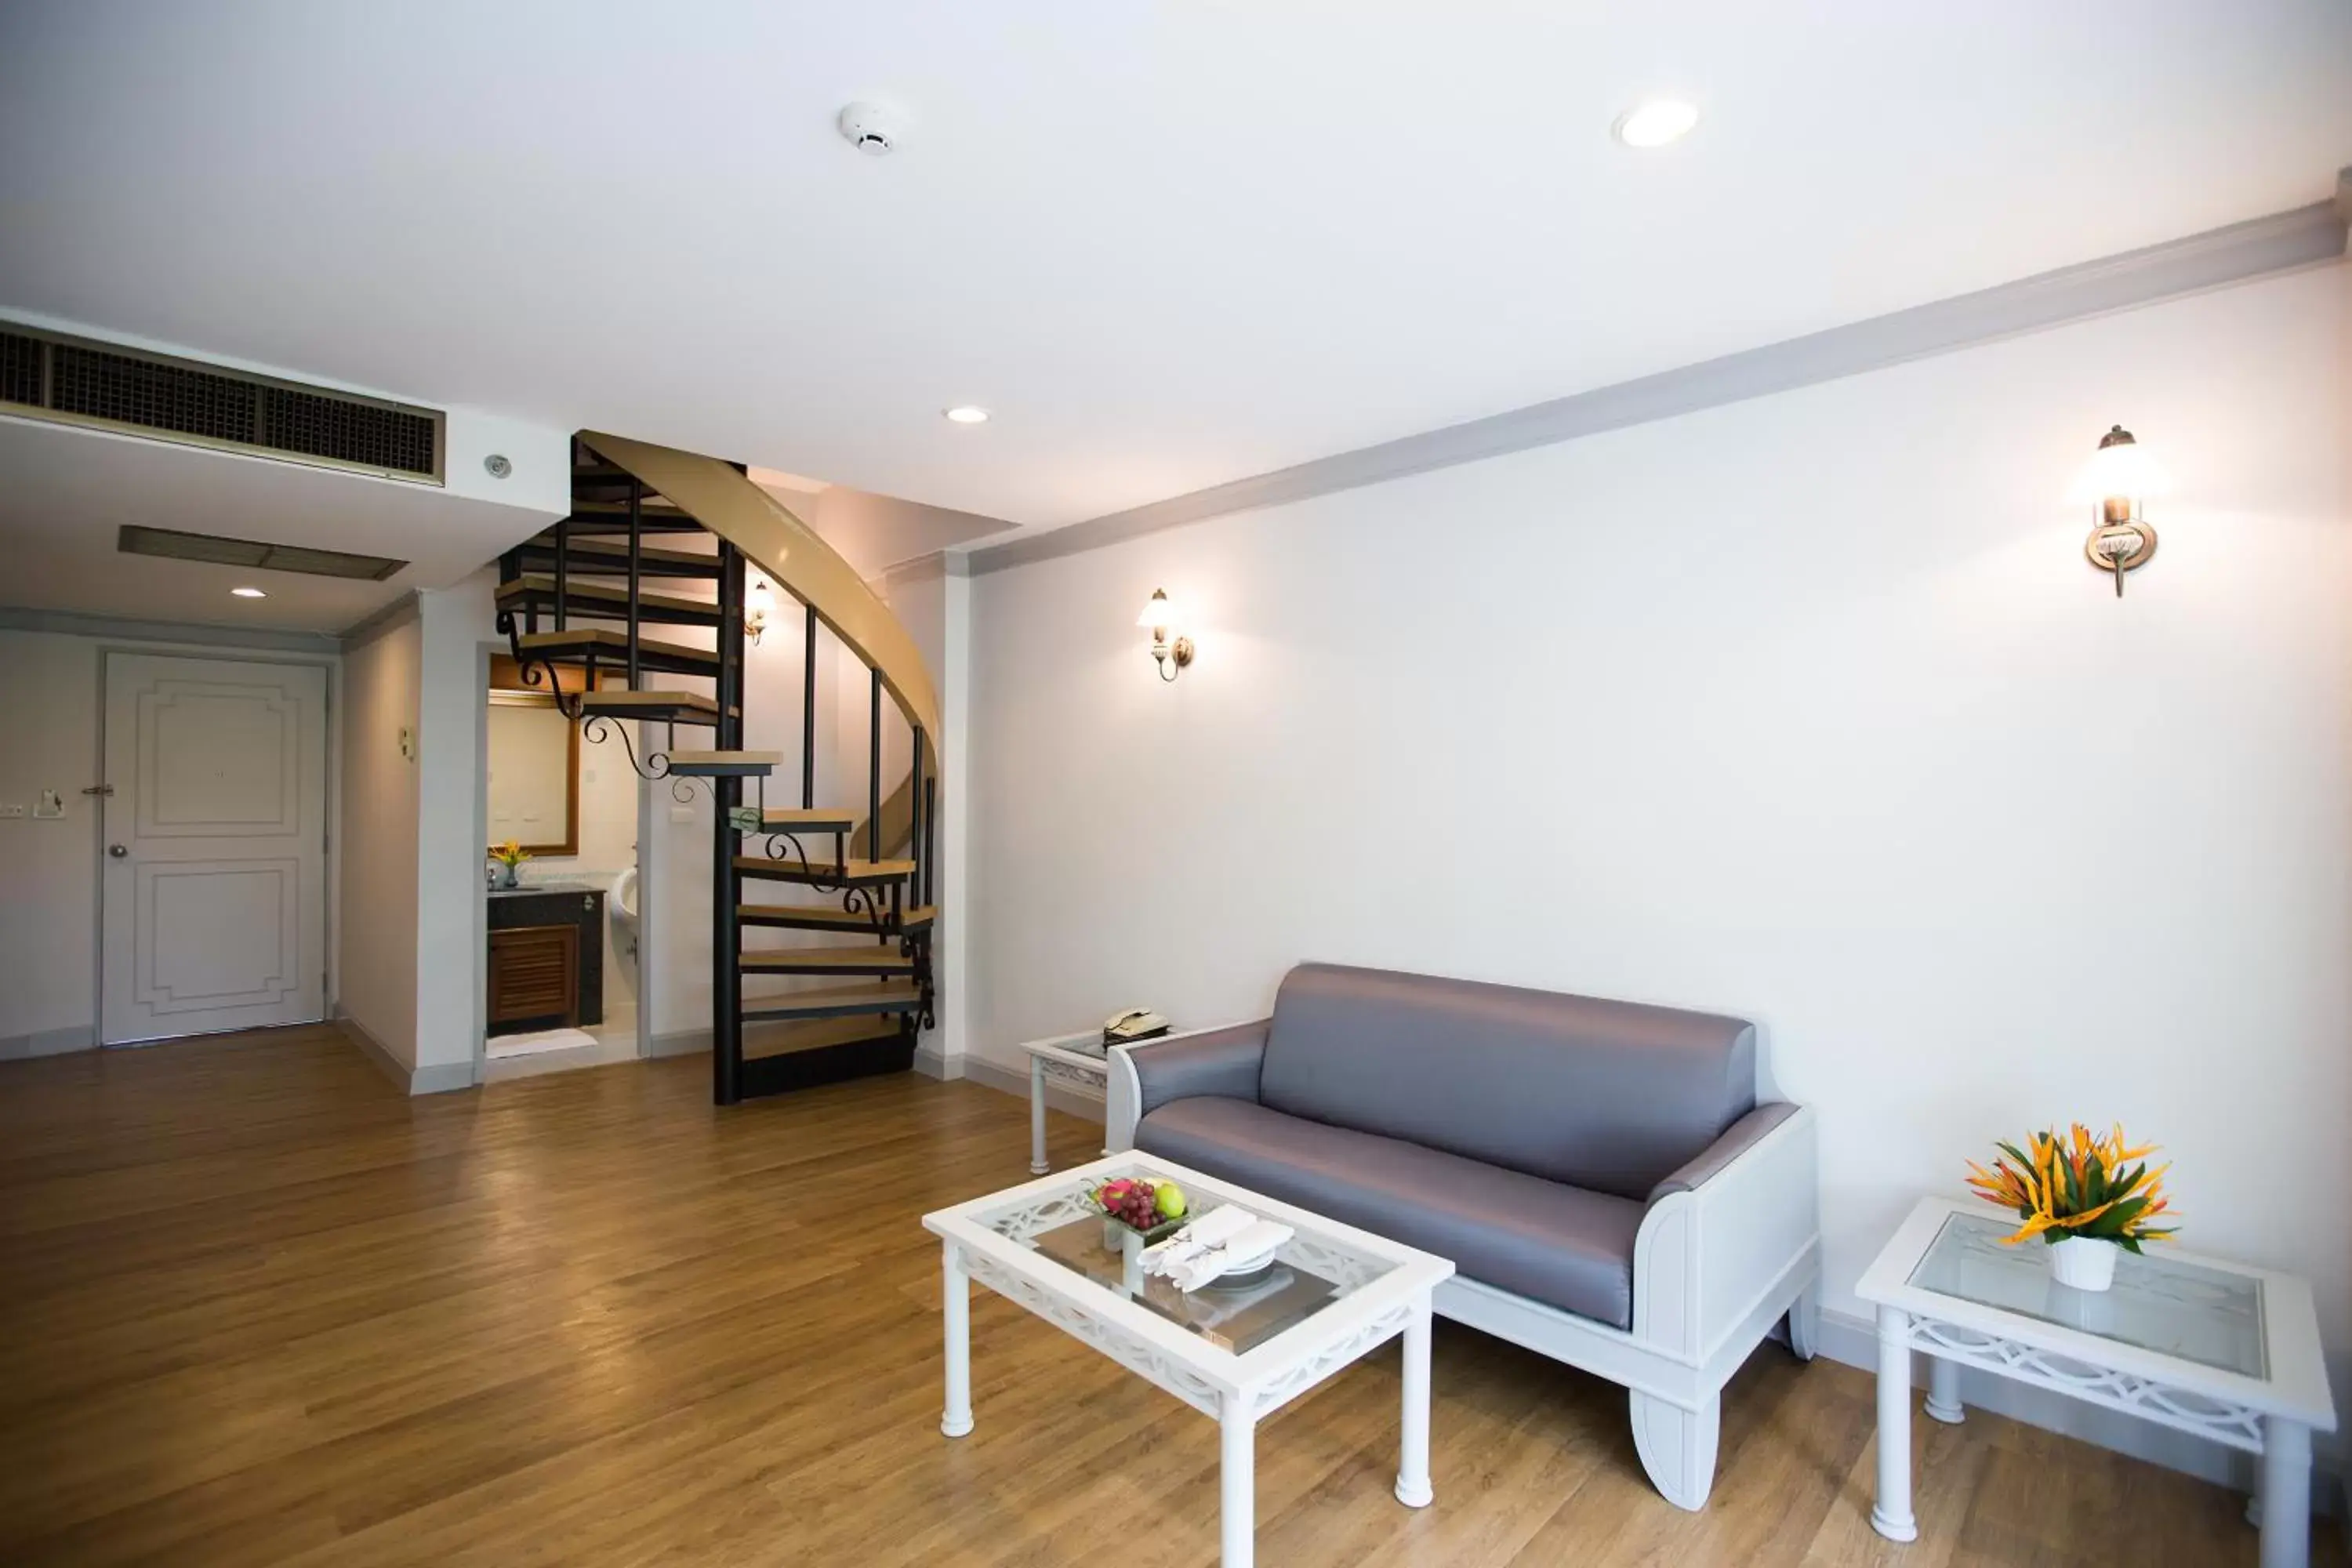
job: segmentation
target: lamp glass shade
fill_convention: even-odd
[[[1170,627],[1178,624],[1175,604],[1162,593],[1155,593],[1138,616],[1135,624],[1138,627],[1150,628]]]
[[[2152,495],[2161,495],[2168,487],[2168,477],[2143,443],[2136,441],[2107,446],[2097,449],[2085,466],[2071,500],[2095,504],[2112,498],[2124,498],[2136,503]]]

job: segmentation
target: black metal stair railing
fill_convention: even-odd
[[[675,799],[690,802],[696,783],[709,791],[716,809],[712,847],[713,1093],[720,1105],[804,1080],[770,1058],[747,1070],[743,1033],[746,1017],[777,1016],[779,1010],[752,1008],[743,995],[742,903],[748,872],[739,859],[748,838],[763,839],[764,858],[796,866],[793,880],[822,893],[840,895],[842,911],[909,963],[918,995],[843,1010],[897,1016],[898,1041],[910,1051],[920,1030],[936,1025],[931,916],[915,917],[936,895],[937,779],[929,770],[930,742],[920,724],[911,724],[905,874],[885,875],[886,856],[898,845],[883,829],[884,672],[870,665],[866,869],[854,872],[845,827],[832,828],[832,860],[813,863],[800,839],[809,827],[769,824],[765,777],[755,780],[756,809],[744,813],[742,777],[733,769],[683,777],[669,771],[676,721],[666,721],[663,749],[640,756],[618,714],[583,711],[603,671],[623,674],[629,690],[642,690],[646,658],[644,638],[647,487],[632,474],[625,479],[626,590],[616,613],[610,589],[592,590],[583,610],[597,621],[622,620],[625,629],[619,656],[592,637],[541,648],[525,647],[545,612],[558,633],[571,628],[575,568],[607,579],[618,574],[611,549],[573,551],[573,513],[555,524],[549,538],[516,547],[499,557],[500,601],[497,623],[527,686],[545,687],[590,743],[618,739],[634,773],[649,781],[668,778]],[[715,750],[739,752],[744,745],[747,661],[744,605],[749,562],[736,544],[720,535],[715,556]],[[802,808],[815,811],[818,610],[805,603],[802,695]],[[575,443],[575,468],[594,467],[587,480],[604,497],[618,476],[583,444]],[[509,595],[536,558],[551,554],[551,580]],[[582,690],[567,693],[560,668],[583,668]],[[585,531],[610,533],[610,522],[586,519]],[[664,647],[661,668],[678,669],[677,655]],[[602,517],[615,510],[607,498],[593,504]],[[678,575],[667,556],[662,572]]]

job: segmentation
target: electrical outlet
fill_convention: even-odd
[[[26,815],[26,806],[21,803],[0,803],[0,819],[23,819]]]
[[[398,740],[400,753],[404,759],[413,761],[416,760],[417,751],[415,738],[413,731],[408,727],[400,727]]]

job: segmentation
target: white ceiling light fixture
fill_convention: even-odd
[[[949,407],[943,411],[943,416],[949,421],[959,425],[974,426],[987,423],[992,416],[987,409],[975,405],[965,405]]]
[[[237,586],[231,590],[232,595],[242,598],[256,599],[264,598],[268,596],[265,591],[257,587],[250,586]]]
[[[1664,147],[1686,134],[1698,122],[1699,113],[1695,106],[1683,100],[1664,99],[1645,101],[1617,119],[1612,132],[1622,144],[1640,151]]]

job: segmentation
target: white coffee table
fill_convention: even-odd
[[[1911,1504],[1909,1423],[1914,1350],[1931,1357],[1927,1414],[1946,1423],[1962,1420],[1957,1370],[1964,1365],[2164,1425],[2260,1456],[2261,1568],[2303,1568],[2309,1559],[2311,1433],[2336,1427],[2311,1290],[2301,1279],[2158,1247],[2119,1258],[2111,1290],[2084,1293],[2052,1281],[2040,1241],[2005,1247],[1999,1239],[2015,1228],[2008,1216],[1979,1201],[1923,1198],[1862,1279],[1857,1294],[1876,1306],[1879,1333],[1877,1496],[1872,1524],[1883,1537],[1907,1542],[1917,1536]]]
[[[1045,1174],[1049,1169],[1046,1152],[1046,1093],[1049,1081],[1061,1081],[1102,1096],[1107,1090],[1107,1050],[1099,1029],[1077,1034],[1024,1042],[1020,1047],[1029,1058],[1032,1157],[1029,1170],[1034,1174]]]
[[[929,1215],[922,1224],[942,1239],[946,1401],[940,1430],[951,1438],[971,1433],[968,1280],[977,1280],[1219,1422],[1222,1430],[1221,1535],[1224,1568],[1246,1568],[1254,1555],[1254,1428],[1264,1416],[1393,1338],[1403,1336],[1402,1430],[1396,1496],[1409,1507],[1424,1507],[1433,1499],[1427,1471],[1432,1292],[1455,1271],[1453,1264],[1147,1154],[1128,1152]],[[1084,1202],[1084,1193],[1116,1175],[1163,1177],[1181,1184],[1198,1215],[1232,1202],[1296,1228],[1270,1279],[1248,1289],[1181,1292],[1164,1279],[1141,1275],[1134,1245],[1107,1248],[1105,1222]]]

